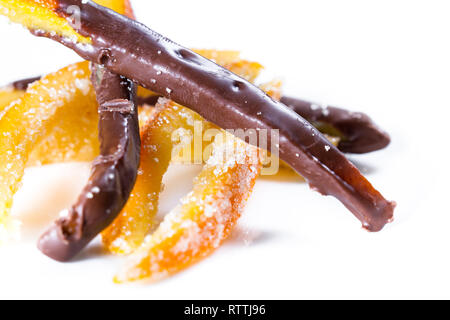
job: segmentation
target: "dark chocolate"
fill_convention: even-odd
[[[362,223],[364,228],[371,231],[379,231],[392,220],[395,203],[387,201],[365,178],[352,163],[316,129],[300,116],[283,104],[275,101],[258,88],[222,67],[158,34],[145,26],[90,1],[85,3],[81,0],[59,0],[56,12],[70,21],[73,5],[79,6],[81,12],[77,32],[92,39],[92,44],[79,44],[67,39],[63,39],[37,31],[33,33],[55,39],[75,50],[82,58],[104,65],[113,72],[123,75],[147,88],[197,112],[209,121],[223,128],[230,129],[267,129],[280,129],[280,157],[309,182],[310,186],[324,195],[332,195],[339,199]]]
[[[324,132],[330,127],[332,132],[326,132],[333,134],[335,129],[341,138],[338,147],[342,152],[359,154],[366,153],[382,149],[388,146],[390,142],[390,138],[388,134],[382,130],[374,123],[370,117],[363,113],[357,112],[353,112],[340,108],[323,106],[296,98],[284,97],[280,101]]]
[[[59,219],[41,237],[38,243],[39,249],[49,257],[62,262],[70,260],[77,254],[97,235],[113,222],[126,203],[135,184],[140,158],[140,140],[137,108],[134,102],[135,96],[135,85],[125,78],[114,74],[99,66],[93,66],[92,79],[99,104],[99,120],[100,156],[94,161],[89,181],[75,205],[71,208],[66,216]]]
[[[376,125],[368,115],[360,112],[354,112],[340,108],[322,105],[297,98],[287,97],[282,97],[280,101],[290,108],[322,132],[334,136],[341,138],[337,148],[346,153],[362,154],[377,151],[386,148],[390,143],[390,136]],[[137,104],[140,106],[145,104],[155,106],[161,95],[151,95],[146,97],[141,96],[137,96]],[[17,90],[26,90],[28,85],[40,79],[40,77],[36,77],[17,81],[10,84]]]
[[[29,85],[41,79],[40,75],[39,77],[36,77],[19,80],[12,83],[11,82],[11,86],[16,90],[18,90],[25,91],[28,87]]]
[[[360,112],[354,112],[340,108],[322,105],[297,98],[287,97],[282,97],[281,102],[290,108],[322,132],[334,136],[341,138],[337,148],[346,153],[362,154],[377,151],[386,148],[390,143],[390,136],[375,124],[369,116]],[[40,79],[40,77],[36,77],[17,81],[10,84],[17,90],[26,90],[29,84]],[[145,104],[154,106],[161,96],[157,95],[153,95],[145,97],[137,96],[137,104],[140,106]]]
[[[159,95],[150,95],[152,96],[144,97],[138,96],[137,98],[137,102],[139,106],[145,105],[154,106],[157,104],[158,100],[161,96]]]
[[[341,108],[325,106],[297,98],[287,97],[282,97],[280,101],[309,122],[321,132],[328,135],[341,138],[337,148],[346,153],[362,154],[377,151],[386,148],[390,143],[390,135],[378,127],[368,115],[360,112],[354,112]],[[138,105],[148,104],[152,106],[156,104],[160,96],[155,95],[147,97],[138,97]]]

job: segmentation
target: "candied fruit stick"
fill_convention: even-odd
[[[91,240],[108,226],[117,216],[125,205],[134,186],[140,159],[140,140],[137,108],[134,103],[135,89],[133,83],[122,77],[114,74],[97,65],[92,65],[92,80],[99,105],[99,134],[101,151],[99,156],[94,162],[89,181],[76,203],[69,211],[66,216],[60,218],[39,238],[38,247],[42,252],[53,259],[64,262],[70,260],[84,248]]]
[[[340,108],[324,106],[296,98],[286,97],[282,97],[280,101],[310,122],[321,131],[341,138],[338,147],[342,152],[360,154],[367,153],[383,149],[390,144],[390,138],[388,134],[377,126],[369,116],[360,112],[353,112]]]
[[[30,154],[36,141],[46,134],[46,129],[52,126],[53,117],[58,110],[64,108],[76,108],[78,104],[87,105],[96,98],[90,88],[90,81],[86,78],[90,73],[87,62],[72,65],[44,77],[30,86],[21,99],[11,105],[9,109],[0,120],[0,173],[0,225],[5,224],[9,217],[14,195],[19,187]]]
[[[78,6],[81,13],[78,23],[73,25],[77,32],[85,37],[89,37],[90,43],[83,43],[65,38],[59,34],[53,35],[49,29],[34,30],[34,34],[51,38],[72,49],[84,58],[93,62],[103,64],[113,72],[126,76],[144,87],[168,98],[197,112],[207,120],[223,128],[231,129],[278,130],[280,137],[280,157],[306,179],[312,188],[322,194],[336,197],[361,221],[364,228],[370,231],[379,231],[388,223],[392,221],[395,203],[386,200],[348,159],[308,122],[283,104],[273,100],[260,89],[209,60],[181,46],[138,23],[94,3],[80,0],[55,0],[56,7],[52,9],[56,16],[70,20],[73,6]],[[47,7],[37,0],[27,0],[38,7]],[[269,138],[267,147],[271,149],[271,142]],[[6,0],[0,0],[1,5]]]
[[[129,200],[122,212],[102,234],[102,239],[105,246],[109,251],[115,254],[129,254],[135,251],[142,243],[145,237],[156,225],[155,217],[158,209],[159,195],[162,189],[162,179],[168,168],[178,141],[173,141],[177,134],[184,135],[189,138],[193,138],[195,124],[200,122],[203,132],[214,126],[206,122],[197,114],[168,100],[161,100],[156,109],[154,119],[145,126],[142,131],[141,165],[140,165],[138,178]],[[180,145],[185,142],[181,138]]]
[[[169,213],[155,232],[145,240],[144,244],[133,254],[129,257],[125,266],[115,277],[115,281],[119,283],[146,279],[150,281],[161,280],[190,266],[214,252],[229,235],[241,214],[250,195],[261,168],[259,163],[258,150],[254,147],[246,144],[230,135],[220,134],[216,138],[212,155],[199,175],[194,181],[193,190],[182,200],[182,204]],[[231,149],[236,151],[230,158],[227,151]]]

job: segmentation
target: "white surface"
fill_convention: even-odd
[[[79,261],[64,265],[48,260],[35,249],[34,242],[38,229],[43,227],[58,210],[72,201],[87,175],[86,166],[73,165],[29,171],[24,188],[19,196],[17,211],[38,213],[42,218],[26,215],[24,241],[0,248],[0,297],[5,298],[407,298],[450,298],[450,259],[448,254],[450,213],[448,206],[448,144],[447,131],[450,102],[449,91],[450,80],[449,1],[236,1],[155,1],[133,0],[139,19],[161,33],[189,47],[210,47],[242,50],[246,57],[260,61],[273,73],[286,79],[286,93],[367,112],[383,127],[392,134],[393,142],[389,150],[354,158],[369,169],[368,177],[387,198],[397,200],[396,221],[380,233],[371,234],[362,230],[358,221],[334,199],[321,197],[296,181],[260,180],[238,229],[231,240],[210,258],[181,274],[156,285],[113,285],[111,278],[120,261],[99,255],[99,247],[94,245]],[[15,79],[55,70],[78,58],[68,50],[48,40],[34,38],[25,31],[0,19],[0,36],[2,40],[0,83],[6,83]],[[164,206],[170,207],[180,193],[170,196],[170,182]],[[63,194],[46,192],[60,190],[65,186],[71,187]],[[189,190],[189,179],[185,179],[184,191]]]

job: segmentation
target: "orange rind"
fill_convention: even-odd
[[[229,134],[222,133],[217,136],[213,145],[213,154],[208,160],[202,171],[195,180],[193,190],[181,201],[181,205],[168,214],[155,232],[146,238],[144,244],[133,254],[129,258],[124,268],[115,278],[116,282],[143,280],[156,281],[165,278],[186,268],[214,252],[229,235],[241,214],[261,169],[257,149],[238,140]],[[238,150],[230,157],[229,149]]]
[[[30,86],[25,94],[17,102],[13,102],[0,120],[0,129],[2,133],[0,137],[0,225],[5,224],[9,217],[14,195],[19,187],[26,165],[36,143],[45,135],[46,129],[55,126],[54,117],[61,108],[76,109],[82,106],[89,106],[95,99],[90,82],[86,77],[90,74],[87,61],[65,68],[44,77]]]
[[[25,94],[25,90],[18,90],[14,89],[11,85],[6,87],[0,89],[0,118],[6,111],[6,110],[11,103],[19,99]]]

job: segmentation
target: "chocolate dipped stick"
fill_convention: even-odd
[[[309,122],[320,131],[329,135],[339,137],[340,141],[338,145],[338,149],[345,153],[363,154],[380,150],[386,148],[390,143],[390,138],[389,134],[376,125],[370,117],[364,113],[360,112],[354,112],[341,108],[325,106],[298,98],[289,97],[283,96],[280,101],[290,108]],[[155,106],[161,95],[140,96],[138,92],[137,101],[138,105],[143,105],[145,104]],[[40,77],[38,77],[15,81],[10,85],[17,90],[26,90],[29,84],[40,79]]]
[[[304,119],[283,104],[273,100],[258,88],[221,67],[186,48],[180,46],[139,23],[89,1],[74,0],[28,0],[46,10],[46,14],[56,13],[60,17],[73,22],[73,7],[79,8],[79,14],[72,25],[77,32],[67,31],[68,36],[64,34],[56,34],[42,28],[31,30],[34,34],[54,39],[73,49],[83,58],[104,65],[113,72],[123,75],[149,89],[196,111],[206,119],[225,129],[248,129],[264,130],[279,129],[280,135],[280,157],[306,179],[314,189],[325,195],[332,195],[339,199],[362,223],[364,228],[371,231],[380,231],[393,217],[394,203],[386,200],[345,157],[338,149],[331,145],[325,137]]]
[[[363,154],[380,150],[386,148],[390,143],[390,135],[378,127],[368,115],[360,112],[353,112],[342,108],[323,106],[304,100],[298,98],[286,97],[282,97],[281,102],[294,111],[323,133],[341,138],[337,148],[345,153]],[[138,104],[155,105],[160,96],[156,95],[146,97],[142,97],[138,96]]]
[[[92,239],[109,225],[121,211],[128,199],[136,180],[140,156],[140,140],[137,108],[134,102],[135,98],[135,88],[132,82],[123,77],[113,74],[101,66],[93,65],[92,70],[92,79],[99,104],[99,137],[101,141],[101,154],[94,162],[89,182],[84,189],[77,202],[69,211],[67,215],[56,221],[47,232],[42,235],[38,243],[39,249],[48,256],[59,261],[68,261],[84,248]]]
[[[341,139],[338,147],[342,152],[359,154],[366,153],[382,149],[389,145],[390,141],[389,135],[378,127],[368,115],[358,112],[352,112],[341,108],[331,107],[325,107],[300,99],[288,97],[282,97],[281,102],[286,105],[322,131],[333,135],[337,134]]]

